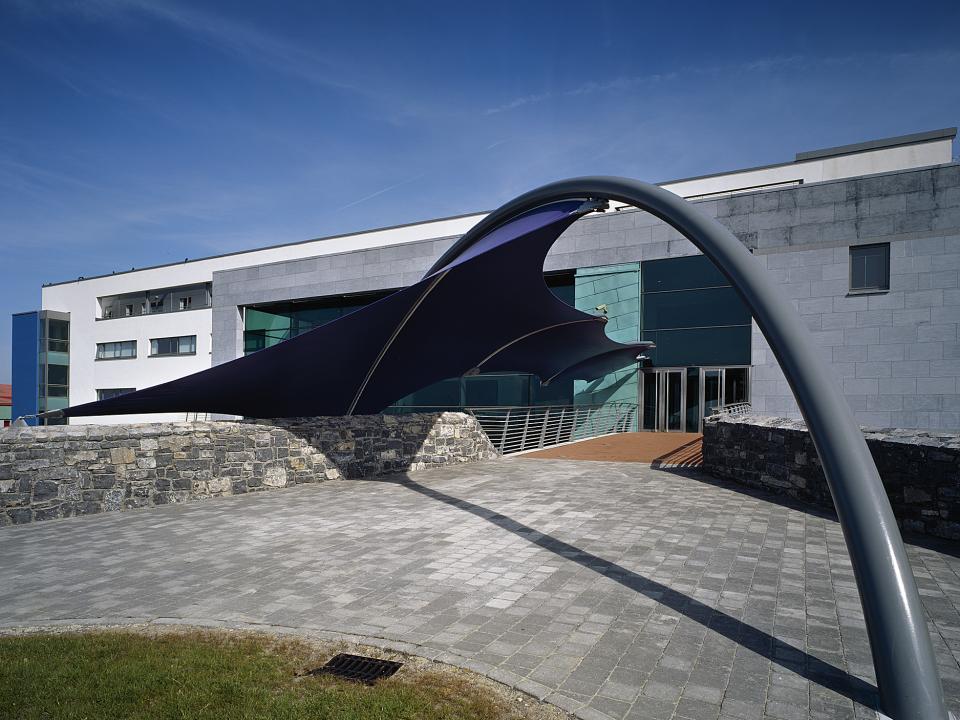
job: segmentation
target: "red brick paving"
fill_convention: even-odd
[[[702,435],[694,433],[633,432],[616,434],[582,441],[525,454],[519,457],[535,459],[555,459],[640,462],[661,466],[700,467],[702,460]]]

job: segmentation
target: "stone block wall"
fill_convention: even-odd
[[[796,499],[832,509],[833,504],[815,448],[803,421],[782,418],[755,417],[704,422],[703,469],[713,475],[745,485],[787,495]],[[864,430],[868,445],[876,463],[899,525],[904,530],[960,541],[960,434],[914,430]]]
[[[428,413],[397,416],[385,415],[310,418],[247,422],[162,423],[135,425],[91,425],[12,428],[0,431],[0,526],[64,517],[177,503],[335,479],[366,477],[493,458],[498,455],[474,418],[464,413]]]

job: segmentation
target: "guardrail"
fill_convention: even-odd
[[[630,403],[608,403],[601,405],[535,406],[514,406],[472,407],[464,409],[475,416],[484,431],[502,455],[537,449],[612,433],[628,432],[634,429],[638,405]]]
[[[741,417],[751,413],[752,408],[750,403],[734,403],[716,409],[710,417],[714,418],[727,417]]]

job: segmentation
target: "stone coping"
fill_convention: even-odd
[[[960,430],[955,432],[897,428],[881,428],[861,427],[862,431],[868,440],[900,443],[960,450]],[[802,432],[807,432],[807,426],[804,420],[792,418],[755,415],[707,418],[706,422],[750,425]]]
[[[400,415],[381,414],[359,415],[346,417],[326,416],[267,419],[258,419],[107,424],[57,425],[0,428],[0,444],[30,442],[60,441],[65,439],[108,440],[157,437],[171,435],[187,435],[202,431],[227,431],[259,425],[273,429],[314,425],[319,422],[330,423],[341,423],[353,430],[364,425],[375,426],[400,425],[403,419],[424,420],[457,421],[464,413],[452,412],[434,413],[408,413]]]

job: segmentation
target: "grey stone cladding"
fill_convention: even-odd
[[[497,453],[473,416],[462,413],[424,413],[420,414],[286,419],[277,421],[165,423],[134,425],[91,425],[12,428],[0,432],[0,526],[72,516],[184,502],[344,478],[358,478],[495,458]]]
[[[704,423],[703,454],[703,469],[714,476],[752,487],[768,490],[832,509],[833,503],[816,450],[803,422],[784,418],[749,416],[735,419],[711,420]],[[902,529],[953,540],[960,540],[960,433],[935,432],[916,430],[865,430],[867,443],[878,469],[898,523]]]
[[[960,429],[960,339],[958,333],[960,314],[960,165],[954,164],[747,193],[695,202],[697,208],[727,226],[751,251],[800,312],[861,424],[886,427]],[[215,365],[242,355],[242,306],[258,303],[396,288],[414,283],[456,239],[451,237],[214,273],[213,360]],[[545,271],[567,270],[698,254],[698,250],[675,230],[647,213],[629,209],[586,217],[572,226],[556,243],[545,261]],[[800,417],[789,388],[760,331],[753,327],[751,401],[759,413]],[[850,245],[890,242],[891,280],[889,292],[861,296],[847,292]]]

